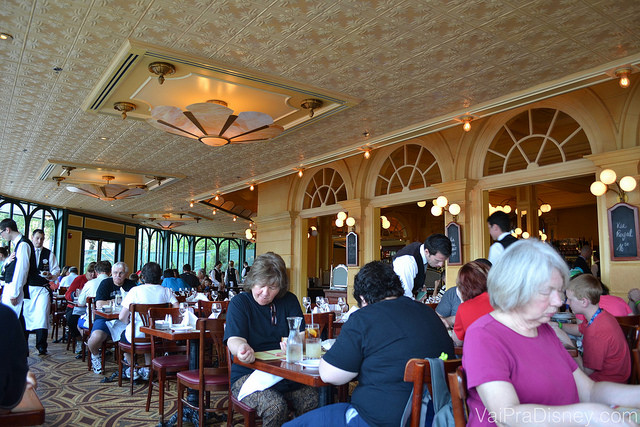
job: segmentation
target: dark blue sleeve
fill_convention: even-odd
[[[107,301],[111,300],[111,296],[113,281],[110,277],[102,281],[99,286],[96,293],[95,301]]]
[[[224,340],[225,344],[230,337],[242,337],[249,341],[249,326],[250,324],[248,315],[249,313],[249,307],[247,306],[245,296],[240,294],[230,300],[227,310],[225,331],[224,336]]]
[[[362,313],[355,312],[343,326],[335,343],[323,357],[324,360],[335,367],[350,372],[359,372],[364,358],[363,350],[366,327],[361,318]]]

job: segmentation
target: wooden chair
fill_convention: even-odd
[[[620,326],[622,330],[628,345],[631,356],[631,374],[629,380],[629,382],[633,383],[638,380],[638,371],[640,367],[636,361],[635,362],[634,351],[637,353],[640,346],[640,326],[631,325],[622,323]]]
[[[632,375],[629,382],[632,384],[640,384],[640,346],[639,344],[638,348],[632,350],[632,355],[631,353],[632,361],[632,366],[635,366],[635,377],[633,376],[634,372],[632,368]]]
[[[62,326],[62,341],[65,342],[65,330],[67,325],[66,318],[66,310],[67,304],[65,300],[57,300],[52,297],[51,300],[51,309],[52,327],[51,338],[55,343],[60,342],[58,338],[59,336],[59,330]],[[54,338],[54,333],[55,335],[55,341]]]
[[[172,378],[176,378],[178,372],[189,369],[188,346],[184,345],[180,345],[174,341],[163,340],[155,337],[151,337],[151,349],[152,361],[149,378],[146,406],[146,411],[149,411],[153,387],[154,371],[158,372],[159,405],[158,409],[161,419],[161,424],[164,423],[164,394],[168,379]],[[179,308],[151,308],[148,310],[151,327],[155,327],[155,321],[164,319],[167,314],[171,315],[173,319],[177,319],[180,315]]]
[[[333,338],[333,328],[334,312],[326,312],[324,313],[313,313],[313,322],[319,325],[320,329],[320,336],[324,339],[329,339]],[[304,314],[304,320],[307,325],[311,324],[311,314]]]
[[[229,401],[227,417],[227,427],[231,427],[236,424],[233,422],[234,412],[239,412],[243,417],[245,427],[252,427],[256,425],[256,416],[257,416],[255,408],[251,407],[237,399],[231,392],[231,380],[230,380],[232,361],[233,359],[228,348],[226,348],[228,365],[229,379],[229,390],[228,397]]]
[[[178,385],[178,427],[182,426],[183,409],[184,405],[199,412],[199,427],[203,427],[205,413],[216,412],[217,408],[209,408],[211,391],[229,391],[229,378],[227,360],[227,355],[223,341],[224,335],[224,319],[201,319],[197,323],[197,328],[200,332],[199,359],[199,368],[195,370],[184,371],[177,373]],[[198,407],[194,406],[183,397],[186,388],[198,390]],[[210,347],[210,360],[206,359],[206,347]],[[205,394],[207,398],[207,404],[205,409]]]
[[[44,424],[45,420],[45,410],[34,389],[30,387],[23,395],[22,399],[18,405],[9,412],[0,414],[0,426],[31,426]]]
[[[616,316],[616,320],[617,320],[619,324],[624,324],[636,326],[640,326],[640,315],[630,315],[628,316]]]
[[[137,356],[141,355],[144,357],[145,353],[151,353],[151,341],[148,337],[136,338],[135,336],[137,316],[142,323],[142,326],[149,326],[149,308],[165,308],[170,306],[169,302],[160,304],[132,304],[129,306],[132,332],[131,343],[119,342],[117,347],[118,351],[118,387],[122,386],[123,361],[125,352],[130,356],[129,369],[130,367],[130,394],[133,395],[134,371],[137,368],[146,367],[150,369],[151,365],[141,364],[137,364]]]
[[[419,427],[420,417],[424,387],[425,383],[430,393],[432,392],[431,383],[431,375],[429,362],[424,359],[415,358],[409,360],[405,366],[404,381],[413,383],[413,393],[410,423],[410,427]],[[451,372],[455,372],[456,369],[461,366],[462,361],[458,359],[448,361],[444,361],[445,378],[442,380],[447,381],[446,375]]]
[[[198,300],[197,313],[198,317],[202,318],[206,318],[210,316],[212,312],[212,308],[211,308],[214,303],[217,303],[221,305],[221,315],[226,313],[228,307],[229,301],[206,301]]]
[[[89,352],[87,343],[93,328],[94,313],[96,310],[96,302],[94,297],[87,297],[86,303],[88,322],[88,329],[83,329],[82,338],[82,357],[83,363],[86,359],[88,370],[91,371],[92,369],[91,357],[86,357]],[[105,361],[107,349],[112,347],[115,348],[115,345],[109,336],[101,347],[101,361],[103,373],[105,368]]]
[[[467,400],[467,391],[466,376],[462,367],[458,367],[455,372],[448,372],[448,378],[449,388],[451,395],[453,412],[455,424],[456,427],[465,427],[468,420],[468,408],[466,400]]]

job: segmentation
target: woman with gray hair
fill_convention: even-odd
[[[289,291],[289,281],[284,260],[272,251],[257,257],[244,283],[244,291],[230,300],[226,317],[226,325],[224,338],[231,354],[242,362],[251,363],[255,362],[255,352],[279,349],[282,337],[287,337],[289,333],[287,317],[304,317],[297,297]],[[257,413],[263,420],[263,426],[280,426],[286,421],[288,413],[287,401],[291,402],[298,415],[315,408],[318,403],[318,395],[314,388],[283,379],[271,387],[261,391],[254,392],[240,400],[244,403],[255,408]],[[237,398],[243,385],[254,370],[233,363],[231,369],[231,392]],[[304,321],[300,329],[304,332]]]
[[[610,406],[640,407],[640,386],[635,386],[593,381],[581,371],[565,349],[548,323],[564,301],[563,289],[568,280],[568,268],[558,253],[549,245],[534,239],[516,242],[508,248],[501,259],[493,266],[488,275],[488,290],[491,304],[496,310],[475,321],[468,330],[464,341],[463,364],[467,376],[469,415],[469,426],[490,425],[514,425],[534,423],[541,425],[637,425],[622,413],[614,411]]]

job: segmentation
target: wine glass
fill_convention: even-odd
[[[305,308],[305,313],[310,311],[311,303],[311,298],[307,296],[308,297],[303,297],[303,299],[302,301]]]
[[[184,314],[186,313],[188,306],[186,302],[181,302],[179,305],[179,311],[182,317],[184,318]]]
[[[342,313],[348,311],[348,306],[345,301],[345,298],[343,297],[339,297],[338,300],[338,304],[340,308]]]
[[[218,297],[219,296],[218,291],[214,290],[211,293],[212,299],[213,301],[217,301]]]
[[[211,307],[212,309],[212,313],[214,318],[217,319],[219,316],[221,312],[221,304],[217,303],[213,303]]]

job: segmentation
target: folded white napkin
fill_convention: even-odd
[[[245,397],[257,391],[261,391],[266,389],[272,386],[282,380],[283,378],[278,376],[261,371],[255,370],[247,379],[242,386],[238,396],[238,400],[241,400]]]
[[[358,308],[357,306],[352,306],[347,313],[343,313],[342,318],[343,321],[346,322],[351,314],[359,309]]]
[[[189,310],[188,310],[184,313],[182,321],[180,325],[183,326],[189,326],[194,328],[196,327],[196,323],[198,319],[195,315],[194,313]]]
[[[312,311],[314,314],[319,313],[319,310],[317,305],[316,307],[314,307]]]
[[[197,293],[194,299],[194,301],[202,300],[203,301],[207,301],[209,300],[207,296],[203,293],[199,293],[201,292]]]

